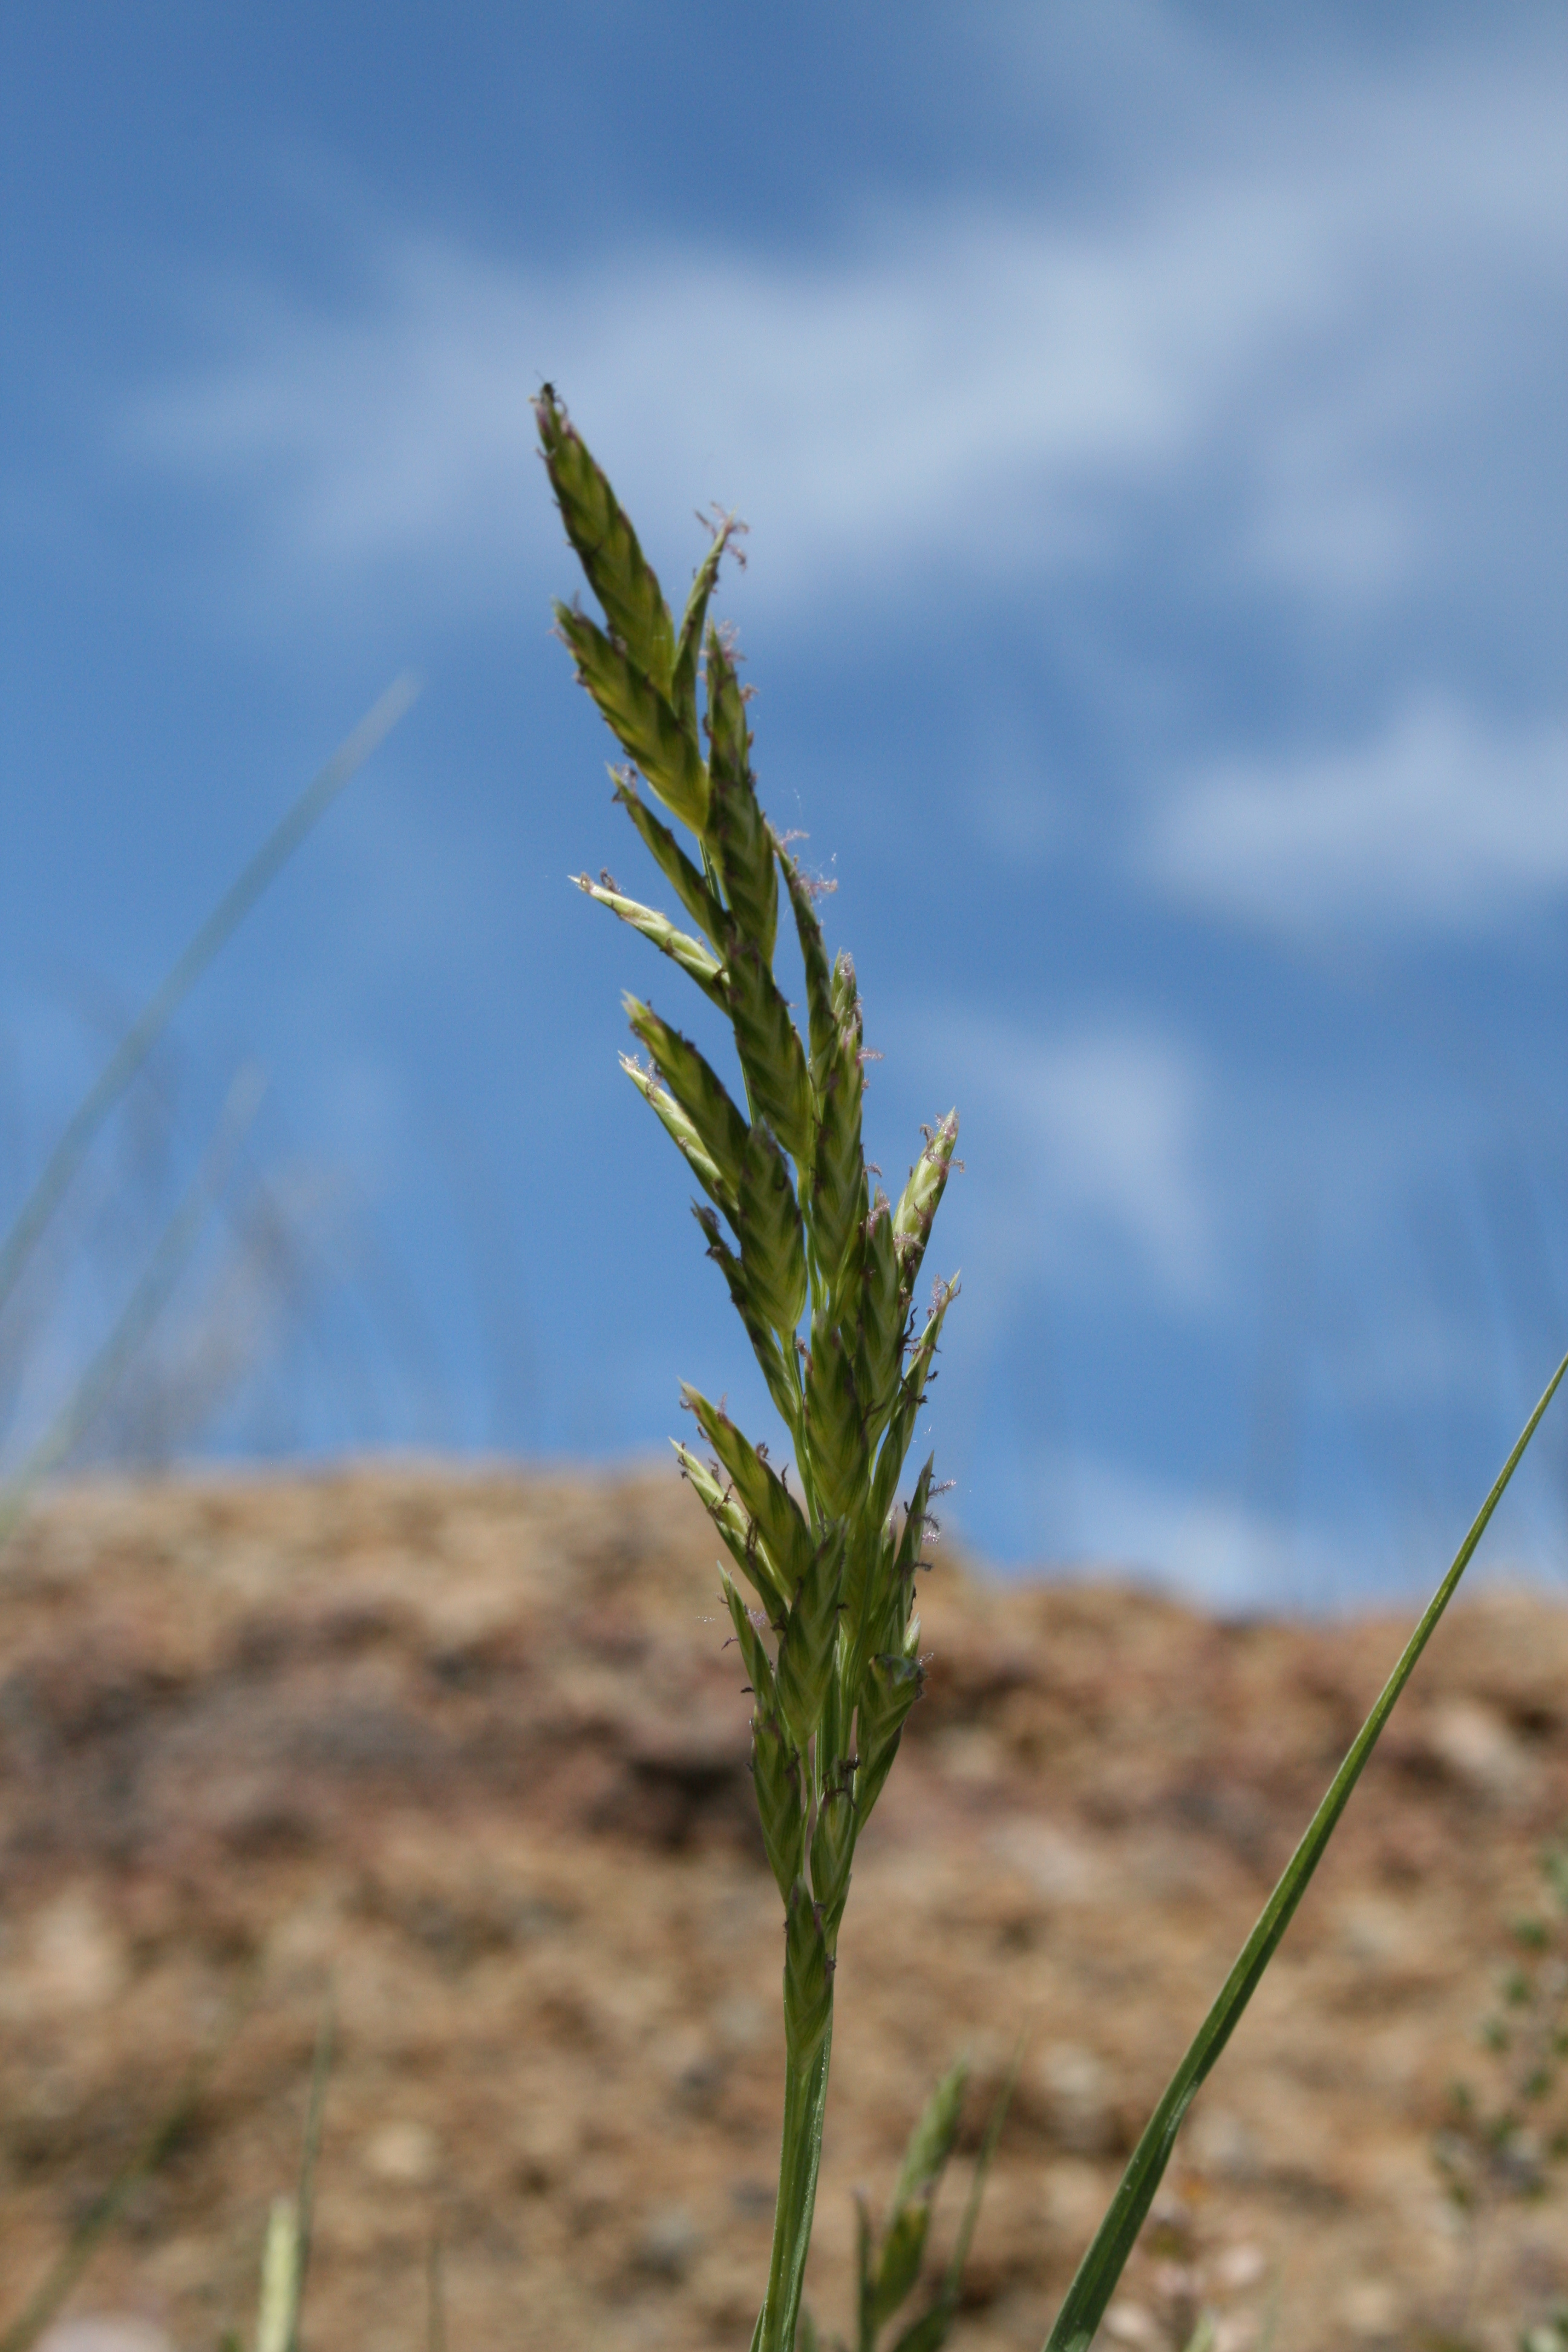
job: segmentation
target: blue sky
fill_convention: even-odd
[[[7,852],[0,882],[0,1210],[18,1202],[74,1089],[292,794],[397,671],[418,668],[425,692],[211,974],[93,1166],[0,1347],[13,1454],[48,1420],[199,1158],[241,1066],[268,1080],[226,1202],[94,1445],[284,1454],[386,1444],[616,1459],[662,1444],[683,1376],[766,1418],[668,1150],[616,1068],[621,987],[658,987],[642,948],[565,886],[583,866],[649,884],[603,774],[608,746],[548,629],[548,598],[575,583],[531,448],[528,395],[549,376],[616,481],[673,596],[705,545],[692,510],[715,499],[747,519],[749,565],[723,592],[749,664],[763,802],[837,884],[828,928],[857,956],[875,1046],[870,1148],[900,1177],[924,1120],[959,1104],[965,1164],[932,1246],[964,1276],[931,1419],[958,1528],[999,1562],[1126,1560],[1237,1605],[1338,1601],[1419,1581],[1447,1550],[1568,1338],[1563,370],[1568,250],[1568,27],[1552,10],[992,6],[860,7],[574,8],[17,10],[0,38],[5,387],[0,457]],[[1550,1438],[1497,1533],[1499,1559],[1553,1573],[1563,1551],[1565,1445]]]

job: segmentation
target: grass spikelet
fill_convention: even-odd
[[[567,535],[612,630],[646,679],[668,695],[675,665],[675,639],[670,617],[657,578],[643,555],[635,530],[617,502],[608,482],[582,441],[551,385],[545,384],[534,404],[542,450]]]
[[[813,892],[797,860],[781,848],[778,853],[791,903],[805,972],[807,1007],[811,1075],[815,1091],[820,1095],[837,1034],[833,1002],[832,979],[820,923],[816,914]]]
[[[611,910],[653,943],[691,978],[710,1000],[723,1010],[727,1001],[722,967],[718,959],[699,941],[676,929],[668,917],[620,894],[605,882],[595,883],[584,874],[571,877],[585,894]]]
[[[617,776],[615,799],[625,808],[631,822],[689,915],[716,950],[722,952],[729,928],[725,910],[702,873],[689,858],[673,834],[641,801],[628,774],[611,772]]]
[[[737,1214],[736,1194],[704,1146],[695,1124],[656,1077],[630,1055],[621,1055],[621,1067],[665,1127],[705,1191],[732,1221]]]
[[[805,1376],[805,1410],[816,1486],[826,1512],[835,1518],[855,1516],[864,1490],[868,1459],[864,1414],[857,1386],[851,1349],[840,1329],[825,1313],[814,1322]]]
[[[924,1671],[918,1656],[905,1651],[878,1654],[868,1662],[861,1689],[859,1710],[859,1764],[857,1786],[857,1809],[861,1824],[869,1817],[895,1759],[903,1727],[924,1685]],[[918,1645],[920,1620],[912,1617],[905,1638],[907,1646]]]
[[[771,970],[777,928],[778,877],[773,835],[758,803],[750,768],[750,739],[742,697],[732,661],[717,629],[709,628],[706,660],[710,749],[710,809],[706,832],[732,914],[742,938],[753,946],[763,968]]]
[[[807,1522],[779,1475],[729,1416],[687,1383],[682,1385],[682,1397],[733,1483],[737,1496],[753,1523],[771,1560],[780,1591],[791,1595],[812,1574],[816,1553]]]
[[[557,625],[575,661],[579,679],[654,791],[679,817],[700,833],[706,822],[709,799],[707,772],[696,738],[683,724],[667,698],[619,646],[586,614],[559,603],[554,608]]]
[[[842,1594],[845,1545],[842,1530],[835,1528],[819,1546],[799,1584],[781,1632],[776,1669],[776,1686],[783,1717],[796,1746],[804,1751],[819,1727],[828,1693]]]
[[[708,1242],[707,1253],[720,1266],[768,1387],[773,1405],[787,1426],[794,1428],[798,1421],[799,1400],[790,1360],[757,1302],[742,1258],[725,1244],[714,1213],[693,1203],[693,1213]]]
[[[691,1450],[677,1443],[674,1447],[683,1475],[689,1480],[739,1568],[768,1610],[771,1618],[782,1619],[790,1602],[769,1556],[760,1543],[756,1525],[740,1503],[731,1486],[721,1483]]]
[[[694,577],[677,640],[671,687],[672,698],[683,723],[697,724],[697,684],[709,602],[717,581],[722,559],[736,532],[745,529],[729,516],[715,529],[712,542]]]
[[[802,1801],[803,1764],[799,1752],[791,1744],[781,1717],[776,1711],[753,1717],[752,1771],[765,1849],[782,1897],[786,1902],[802,1872],[805,1820]]]
[[[860,1265],[858,1384],[867,1408],[871,1443],[879,1435],[896,1394],[901,1363],[906,1297],[888,1197],[879,1188],[864,1227]]]
[[[887,1429],[872,1484],[872,1509],[879,1525],[889,1510],[933,1366],[937,1346],[948,1309],[960,1291],[956,1276],[943,1285],[940,1285],[924,1329],[910,1356]]]
[[[631,1028],[651,1056],[670,1094],[689,1122],[703,1153],[716,1169],[726,1196],[720,1203],[731,1214],[739,1194],[749,1129],[724,1087],[696,1046],[663,1022],[651,1007],[628,995],[624,1001]]]
[[[860,1061],[862,1033],[859,1004],[847,957],[839,958],[840,971],[847,967],[848,989],[836,984],[832,1040],[816,1088],[818,1122],[812,1167],[810,1194],[814,1261],[822,1285],[833,1285],[857,1229],[867,1216],[868,1205],[861,1135],[863,1077]]]
[[[811,1877],[816,1900],[835,1929],[847,1900],[858,1828],[854,1783],[856,1766],[851,1759],[840,1761],[820,1793],[811,1848]]]
[[[732,940],[726,961],[727,1005],[753,1113],[772,1126],[780,1141],[802,1167],[808,1163],[813,1143],[813,1106],[808,1069],[801,1042],[789,1015],[789,1011],[755,940],[740,935]]]
[[[958,1132],[958,1115],[953,1109],[933,1129],[926,1131],[925,1148],[911,1170],[892,1218],[892,1234],[900,1261],[902,1286],[906,1299],[912,1294],[931,1226],[952,1170]]]
[[[807,1289],[804,1226],[784,1155],[768,1128],[760,1121],[752,1127],[742,1165],[738,1208],[742,1255],[750,1294],[764,1321],[781,1334],[794,1334],[805,1309]]]
[[[786,1915],[786,1948],[784,1999],[786,2041],[792,2063],[797,2068],[809,2067],[822,2047],[831,2017],[833,1963],[823,1927],[821,1912],[803,1881],[797,1879],[788,1897]]]

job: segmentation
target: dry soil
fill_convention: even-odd
[[[314,1478],[87,1487],[48,1501],[0,1566],[0,2330],[196,2063],[210,2063],[179,2144],[133,2194],[69,2300],[68,2314],[137,2314],[183,2352],[249,2330],[267,2205],[294,2178],[314,2039],[330,1986],[336,2016],[308,2307],[310,2352],[424,2346],[428,2247],[442,2245],[447,2346],[637,2352],[747,2344],[766,2258],[779,2111],[781,1914],[751,1822],[746,1701],[716,1596],[713,1540],[688,1491],[662,1473],[612,1481],[379,1467]],[[938,1552],[922,1588],[931,1682],[858,1863],[840,1951],[833,2089],[808,2295],[826,2335],[847,2323],[857,2187],[879,2204],[925,2091],[961,2049],[973,2060],[971,2118],[933,2234],[943,2251],[985,2105],[1023,2034],[1023,2072],[978,2231],[957,2342],[979,2352],[1034,2352],[1136,2132],[1400,1645],[1402,1622],[1222,1623],[1115,1580],[997,1585]],[[1220,2350],[1477,2342],[1506,2347],[1568,2293],[1568,2203],[1530,2160],[1473,2161],[1450,2093],[1466,2077],[1484,2121],[1503,2070],[1476,2040],[1510,1958],[1510,1924],[1534,1903],[1541,1842],[1568,1817],[1568,1609],[1517,1595],[1462,1607],[1438,1636],[1258,1999],[1198,2105],[1105,2333],[1109,2344],[1156,2352],[1211,2311]],[[1448,2194],[1443,2153],[1470,2173],[1468,2210]]]

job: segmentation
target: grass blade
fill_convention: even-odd
[[[83,2213],[62,2252],[15,2320],[0,2331],[0,2352],[29,2352],[57,2314],[139,2183],[154,2174],[184,2135],[214,2071],[249,2015],[254,1995],[253,1981],[248,1978],[217,2035],[188,2069],[175,2095],[117,2175]]]
[[[332,2059],[334,2036],[333,2001],[329,1993],[318,2032],[295,2208],[296,2236],[291,2310],[284,2352],[300,2352],[301,2307],[311,2248],[314,2184],[327,2084]]]
[[[1286,1930],[1373,1747],[1440,1619],[1568,1366],[1564,1357],[1543,1393],[1263,1911],[1210,2011],[1178,2066],[1138,2143],[1099,2231],[1086,2253],[1047,2341],[1044,2352],[1087,2352],[1157,2190],[1188,2107],[1224,2049]]]
[[[232,1084],[216,1131],[194,1180],[169,1221],[116,1323],[58,1416],[0,1491],[0,1548],[14,1532],[33,1488],[64,1460],[103,1407],[163,1307],[195,1246],[210,1207],[226,1185],[233,1158],[259,1103],[263,1082],[255,1066],[246,1066]]]
[[[946,2342],[958,2310],[964,2273],[990,2167],[1016,2087],[1022,2063],[1024,2044],[1020,2038],[1006,2078],[993,2103],[952,2253],[934,2299],[925,2313],[900,2334],[892,2352],[940,2352]]]
[[[1020,2038],[1005,2079],[996,2096],[988,2117],[971,2186],[942,2284],[942,2298],[955,2310],[990,2166],[1016,2090],[1023,2059],[1024,2044]]]
[[[216,905],[131,1028],[72,1117],[0,1248],[0,1310],[4,1309],[30,1255],[100,1130],[185,997],[336,796],[409,709],[419,689],[417,679],[405,674],[383,694],[294,803]]]
[[[292,2328],[297,2309],[300,2248],[298,2216],[294,2200],[281,2195],[271,2201],[264,2243],[255,2352],[290,2352]]]

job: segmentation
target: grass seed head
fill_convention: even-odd
[[[799,2069],[809,2065],[820,2048],[831,2018],[833,1963],[825,1937],[822,1916],[803,1882],[797,1878],[787,1899],[784,2003],[787,2042],[791,2063]]]
[[[693,1213],[708,1241],[707,1255],[720,1265],[730,1291],[731,1297],[752,1347],[775,1408],[787,1425],[793,1427],[798,1413],[798,1402],[788,1360],[781,1342],[758,1303],[742,1258],[725,1244],[714,1213],[693,1203]]]
[[[610,728],[656,793],[675,814],[700,835],[707,820],[709,797],[707,771],[695,733],[682,724],[668,698],[620,646],[586,614],[557,602],[554,610],[557,625],[576,663],[579,677]]]
[[[727,1006],[734,1031],[736,1047],[755,1114],[768,1121],[781,1143],[803,1167],[809,1163],[813,1137],[813,1099],[805,1055],[787,1006],[754,940],[736,934],[726,946]]]
[[[844,1577],[846,1548],[843,1528],[835,1528],[817,1548],[807,1570],[800,1581],[780,1633],[775,1675],[780,1708],[786,1727],[796,1746],[804,1752],[821,1724],[833,1670]]]
[[[910,1172],[892,1218],[892,1230],[902,1269],[902,1286],[906,1298],[912,1294],[931,1225],[952,1169],[960,1124],[955,1108],[932,1129],[926,1131],[925,1147]]]
[[[838,1519],[855,1514],[864,1494],[868,1460],[864,1412],[857,1387],[851,1349],[839,1328],[824,1316],[815,1319],[805,1376],[805,1412],[813,1476],[825,1507],[830,1516]]]
[[[757,799],[750,765],[750,742],[744,704],[732,660],[718,631],[709,627],[707,651],[710,803],[705,837],[723,883],[726,898],[741,934],[755,947],[764,967],[771,969],[777,927],[778,879],[773,836]]]
[[[729,928],[726,913],[700,868],[689,858],[672,832],[649,810],[637,793],[630,772],[611,770],[616,783],[616,799],[624,807],[635,827],[689,914],[714,948],[721,952]]]
[[[658,1117],[705,1191],[732,1220],[738,1213],[735,1192],[704,1146],[695,1124],[664,1087],[633,1056],[621,1055],[622,1069]]]
[[[633,996],[626,1009],[653,1068],[624,1063],[707,1195],[693,1211],[746,1330],[801,1467],[801,1505],[749,1438],[694,1389],[684,1392],[721,1468],[678,1444],[677,1455],[763,1616],[724,1571],[724,1601],[752,1690],[752,1769],[764,1845],[785,1906],[786,2141],[759,2352],[790,2352],[816,2177],[811,2136],[820,2133],[836,1943],[859,1828],[878,1799],[923,1678],[911,1596],[931,1476],[928,1462],[901,1529],[889,1512],[953,1285],[939,1294],[924,1333],[909,1352],[910,1297],[952,1158],[956,1118],[931,1131],[896,1209],[868,1191],[862,1143],[864,1023],[854,963],[846,952],[829,966],[812,883],[768,824],[756,796],[746,704],[726,635],[709,623],[709,602],[735,523],[722,519],[677,628],[614,492],[547,385],[537,404],[542,446],[565,526],[605,621],[558,605],[559,628],[600,711],[659,802],[698,836],[695,859],[621,770],[616,794],[697,935],[620,891],[606,875],[580,886],[649,940],[728,1015],[745,1086],[745,1116],[694,1044]],[[863,2347],[920,2269],[931,2163],[902,2179],[875,2280],[862,2265]],[[807,1043],[803,1042],[773,973],[782,868],[805,969]],[[902,2336],[894,2352],[939,2352],[956,2303],[947,2298]],[[795,1337],[810,1299],[810,1350]]]
[[[748,1137],[748,1127],[717,1075],[691,1042],[668,1025],[650,1007],[629,994],[623,1000],[631,1027],[654,1061],[671,1096],[690,1122],[703,1152],[718,1171],[727,1196],[720,1203],[730,1214],[738,1197]]]
[[[675,652],[674,628],[656,576],[643,556],[636,532],[615,497],[609,482],[583,443],[552,386],[545,383],[534,404],[542,450],[567,534],[613,632],[647,680],[666,693],[670,688]]]
[[[726,1003],[721,964],[700,941],[677,930],[666,916],[626,897],[604,881],[596,884],[585,874],[570,877],[585,894],[605,907],[646,937],[690,977],[709,999],[722,1009]]]
[[[689,1384],[682,1384],[682,1397],[733,1483],[738,1498],[752,1519],[771,1560],[779,1591],[790,1597],[813,1573],[816,1552],[806,1520],[781,1479],[729,1416]]]
[[[781,1586],[773,1564],[760,1543],[755,1525],[740,1503],[731,1486],[721,1483],[691,1450],[676,1441],[674,1448],[682,1473],[696,1492],[738,1567],[765,1605],[771,1618],[783,1619],[790,1600]]]
[[[784,1156],[768,1128],[760,1121],[752,1127],[742,1167],[739,1195],[739,1227],[742,1258],[751,1296],[767,1325],[782,1335],[794,1334],[805,1309],[807,1284],[804,1227]]]
[[[753,1716],[752,1768],[764,1847],[782,1897],[787,1905],[804,1866],[805,1820],[803,1801],[801,1759],[776,1713]]]

